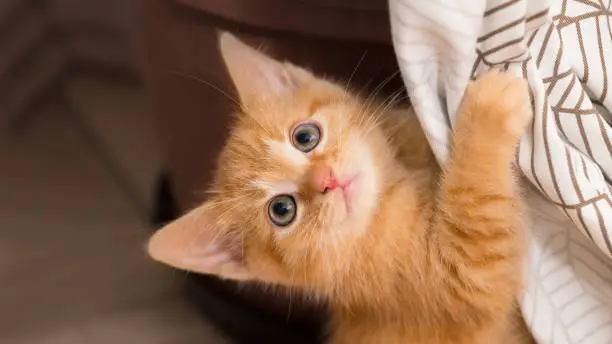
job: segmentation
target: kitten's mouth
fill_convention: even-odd
[[[343,195],[343,198],[347,214],[351,214],[351,201],[354,196],[354,187],[360,175],[359,174],[355,174],[342,183],[339,183],[339,188]]]
[[[313,181],[313,186],[319,190],[323,194],[334,193],[334,200],[337,196],[336,191],[340,191],[342,194],[342,200],[344,204],[346,217],[351,214],[356,192],[356,186],[361,175],[361,173],[357,173],[349,174],[348,177],[336,178],[330,168],[315,169],[312,180]]]

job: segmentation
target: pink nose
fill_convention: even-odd
[[[333,173],[330,167],[325,164],[317,164],[313,166],[309,177],[309,183],[312,188],[317,191],[321,193],[325,193],[332,190],[336,189],[339,185],[338,181],[334,178]]]

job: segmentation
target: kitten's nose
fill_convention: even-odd
[[[339,185],[333,174],[332,170],[327,164],[319,163],[313,166],[310,173],[309,178],[309,183],[312,188],[317,191],[321,193],[325,193],[332,190],[336,189]]]

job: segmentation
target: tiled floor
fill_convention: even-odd
[[[25,344],[115,344],[226,343],[219,334],[200,318],[177,291],[182,274],[172,273],[148,260],[142,248],[148,233],[144,212],[150,199],[150,185],[159,164],[150,124],[142,108],[138,89],[125,85],[82,78],[70,84],[66,92],[72,104],[68,107],[50,103],[40,108],[23,127],[0,138],[0,343]],[[107,167],[110,159],[118,168],[114,172]]]

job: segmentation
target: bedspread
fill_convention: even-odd
[[[528,79],[535,119],[521,140],[517,155],[517,162],[529,187],[527,201],[532,212],[530,253],[526,266],[526,291],[521,303],[524,316],[538,343],[612,343],[612,128],[610,80],[612,76],[612,38],[610,0],[389,0],[394,47],[409,95],[430,143],[440,162],[446,161],[449,151],[449,139],[464,90],[470,79],[490,68],[499,68]]]

